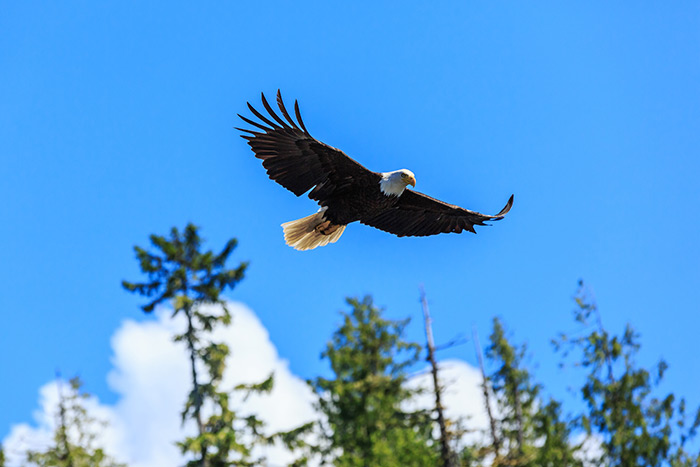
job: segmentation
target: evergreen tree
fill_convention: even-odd
[[[155,306],[167,300],[173,305],[173,317],[184,315],[187,325],[184,332],[173,337],[175,342],[184,342],[189,353],[192,387],[182,413],[182,421],[193,420],[197,427],[197,435],[188,437],[178,444],[184,453],[191,453],[194,457],[187,466],[213,467],[253,465],[262,460],[252,458],[252,442],[261,440],[262,423],[253,415],[242,417],[230,405],[230,393],[220,388],[229,348],[225,343],[211,341],[211,334],[217,326],[228,326],[231,322],[231,316],[220,294],[227,289],[233,289],[242,278],[248,264],[242,263],[230,270],[225,264],[238,243],[233,239],[229,240],[221,252],[216,254],[211,251],[200,252],[202,242],[196,226],[188,224],[182,233],[173,227],[169,238],[152,234],[149,239],[158,252],[151,253],[138,246],[134,248],[142,271],[149,279],[141,284],[123,281],[122,286],[129,291],[153,298],[141,308],[146,312],[151,312]],[[271,377],[259,384],[238,386],[235,390],[250,392],[271,391],[273,382]],[[203,413],[205,403],[212,413],[207,416]]]
[[[346,301],[353,309],[348,313],[343,313],[343,323],[333,336],[321,357],[329,360],[334,379],[318,378],[310,383],[318,397],[318,408],[324,417],[323,431],[324,443],[321,447],[324,462],[337,466],[420,466],[437,465],[439,461],[439,449],[432,436],[434,425],[429,412],[405,410],[406,403],[417,393],[406,386],[407,368],[419,361],[420,349],[419,344],[406,342],[403,337],[407,321],[393,321],[382,318],[380,310],[374,306],[370,296],[361,301],[352,298]]]
[[[67,394],[63,391],[61,379],[56,380],[59,390],[59,401],[57,417],[58,422],[53,438],[54,444],[44,451],[27,451],[26,460],[32,465],[40,467],[125,467],[125,465],[116,462],[104,453],[103,449],[95,446],[97,435],[95,431],[96,425],[104,425],[89,415],[82,402],[90,395],[81,391],[82,382],[77,378],[72,378],[69,383]],[[4,464],[4,457],[0,456],[0,466]]]
[[[612,335],[603,327],[601,317],[595,302],[590,300],[584,285],[580,281],[576,301],[575,319],[587,329],[594,329],[587,334],[573,339],[563,334],[555,343],[555,347],[567,355],[572,351],[581,354],[577,364],[588,371],[581,393],[589,412],[580,416],[578,421],[588,434],[595,434],[602,442],[603,455],[593,461],[600,465],[611,465],[623,467],[652,466],[700,466],[700,456],[687,453],[684,449],[687,441],[694,436],[700,423],[700,412],[697,413],[692,423],[688,426],[685,402],[671,393],[659,398],[654,395],[654,390],[663,377],[668,365],[661,360],[653,371],[639,367],[635,362],[635,356],[640,347],[638,336],[628,324],[622,336]]]
[[[574,456],[577,447],[572,445],[569,426],[561,417],[560,403],[551,399],[546,403],[540,396],[541,386],[533,382],[532,377],[523,362],[526,352],[525,344],[516,348],[506,339],[504,327],[498,318],[494,318],[490,343],[486,350],[486,355],[491,364],[497,368],[487,379],[493,391],[498,408],[495,423],[497,432],[496,436],[502,447],[502,452],[497,452],[495,447],[491,453],[494,457],[493,466],[525,466],[552,467],[579,466],[583,464]]]

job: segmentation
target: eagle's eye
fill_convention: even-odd
[[[401,177],[404,179],[408,178],[408,174],[404,173],[403,174],[402,172]]]

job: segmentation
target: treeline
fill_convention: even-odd
[[[427,345],[407,341],[404,333],[409,321],[387,320],[369,297],[348,299],[341,326],[335,331],[321,357],[329,363],[332,376],[308,381],[316,397],[317,420],[283,433],[268,433],[259,417],[231,404],[236,394],[267,393],[274,387],[274,375],[226,390],[221,384],[230,348],[212,338],[214,330],[231,324],[231,315],[221,294],[231,290],[244,278],[247,264],[226,265],[237,244],[233,238],[218,252],[204,251],[197,227],[190,224],[183,231],[173,228],[168,236],[151,235],[151,248],[134,247],[144,278],[138,282],[123,281],[122,287],[147,299],[142,309],[148,314],[160,303],[167,303],[187,322],[184,332],[172,336],[174,341],[188,349],[191,387],[181,413],[181,421],[195,424],[196,433],[177,442],[189,467],[212,467],[269,465],[262,455],[265,445],[282,444],[296,456],[293,465],[374,466],[511,466],[515,467],[652,466],[700,466],[700,453],[689,447],[700,423],[700,411],[689,412],[683,399],[671,393],[660,396],[657,389],[669,365],[662,361],[648,370],[634,361],[641,344],[631,325],[618,335],[605,328],[595,303],[587,297],[584,285],[580,283],[573,316],[580,329],[573,335],[560,334],[552,341],[557,357],[584,382],[577,392],[580,410],[567,410],[532,375],[526,362],[527,348],[511,341],[502,321],[496,317],[482,353],[475,333],[473,341],[483,377],[481,389],[489,427],[476,430],[468,419],[450,419],[446,414],[443,397],[446,382],[434,351],[427,300],[423,300]],[[66,467],[122,467],[98,446],[95,421],[84,407],[80,380],[73,379],[61,391],[53,443],[44,450],[26,452],[26,465]],[[421,387],[410,381],[428,359],[431,384]],[[426,408],[416,408],[416,397],[426,392],[433,404]],[[5,459],[0,449],[0,467]]]

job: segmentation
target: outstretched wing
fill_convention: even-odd
[[[372,178],[379,182],[380,175],[367,169],[341,151],[317,140],[310,135],[304,124],[296,100],[294,107],[297,122],[293,120],[284,106],[279,89],[277,95],[277,104],[284,119],[277,115],[262,94],[262,102],[272,120],[263,115],[248,102],[249,109],[262,123],[238,115],[242,120],[263,131],[236,128],[246,134],[240,135],[248,141],[257,158],[261,159],[270,178],[299,196],[314,188],[309,194],[310,199],[322,201],[332,194],[337,193],[348,187],[361,178]]]
[[[361,223],[392,233],[400,237],[407,236],[427,236],[450,232],[461,233],[464,229],[476,233],[473,225],[486,225],[483,221],[502,219],[511,208],[513,203],[513,196],[511,196],[504,208],[497,215],[487,215],[464,209],[458,206],[448,204],[421,193],[410,190],[405,190],[400,197],[396,205],[378,215],[360,220]]]

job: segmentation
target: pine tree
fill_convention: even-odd
[[[550,467],[581,466],[581,461],[574,456],[577,447],[571,444],[569,425],[562,419],[560,404],[551,398],[547,403],[540,396],[541,386],[533,382],[532,376],[524,365],[526,346],[514,347],[506,337],[504,328],[499,318],[494,318],[490,343],[486,350],[486,355],[492,366],[498,368],[487,378],[494,393],[498,408],[496,420],[497,436],[505,451],[496,453],[493,465],[500,466],[527,466]]]
[[[597,438],[602,440],[602,457],[592,460],[598,464],[626,467],[671,465],[676,466],[700,466],[700,456],[687,453],[684,449],[687,441],[695,435],[700,422],[700,410],[696,415],[692,423],[688,426],[685,401],[670,393],[660,398],[653,394],[668,367],[663,360],[651,371],[635,364],[635,356],[640,347],[639,337],[631,326],[627,325],[622,335],[613,335],[604,328],[597,306],[590,298],[585,286],[580,282],[576,300],[575,319],[587,329],[594,329],[587,334],[573,339],[563,334],[555,342],[555,347],[567,356],[573,351],[581,355],[575,364],[587,370],[586,380],[581,390],[581,395],[589,410],[578,418],[578,422],[588,434],[595,434]]]
[[[57,426],[54,433],[53,444],[44,451],[28,451],[25,456],[28,463],[39,467],[125,467],[125,464],[118,463],[105,454],[103,449],[95,446],[97,438],[96,427],[105,425],[89,415],[83,403],[90,395],[81,391],[82,383],[77,377],[70,380],[66,393],[61,378],[57,379],[57,386],[59,390],[59,402],[57,416]],[[4,464],[4,457],[0,457],[0,466]]]
[[[322,436],[325,442],[321,448],[325,462],[337,466],[416,466],[437,465],[439,461],[439,448],[432,437],[434,424],[428,411],[405,411],[405,405],[417,392],[407,387],[407,368],[418,361],[421,349],[418,344],[404,341],[403,334],[408,321],[393,321],[382,318],[380,310],[374,306],[370,296],[361,301],[354,299],[346,300],[353,310],[343,314],[343,322],[321,356],[329,361],[334,377],[330,379],[319,377],[310,384],[319,398],[318,409],[326,419]]]
[[[219,326],[229,326],[232,317],[220,293],[233,288],[243,279],[247,263],[240,263],[236,268],[228,269],[225,264],[238,243],[235,239],[229,240],[221,252],[216,254],[211,251],[201,252],[201,241],[196,225],[188,224],[182,233],[173,227],[169,238],[151,234],[150,241],[159,252],[153,254],[138,246],[134,248],[142,271],[148,278],[147,282],[140,283],[122,282],[124,289],[153,299],[142,307],[145,312],[150,312],[159,304],[169,300],[174,310],[172,316],[184,315],[187,324],[186,331],[173,337],[174,341],[185,343],[189,354],[192,386],[182,414],[182,421],[193,420],[198,433],[178,443],[182,451],[194,455],[188,466],[213,467],[253,465],[262,460],[252,458],[252,442],[262,440],[262,423],[253,415],[242,417],[230,406],[230,393],[220,388],[229,348],[225,343],[211,341],[212,332]],[[271,376],[260,384],[242,385],[234,389],[248,393],[271,391],[273,381]],[[208,415],[203,414],[205,403],[214,412]]]

